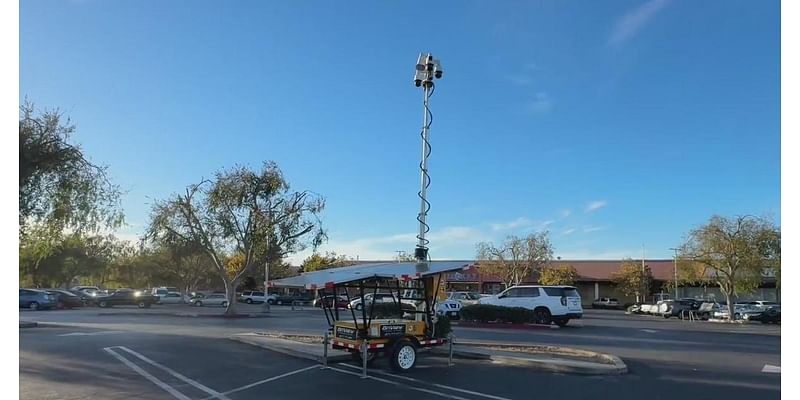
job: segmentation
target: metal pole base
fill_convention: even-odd
[[[367,369],[368,353],[367,351],[368,347],[367,340],[363,340],[362,343],[361,353],[362,363],[362,376],[359,378],[363,379],[367,378]]]
[[[327,330],[326,330],[324,334],[323,345],[324,346],[323,353],[323,365],[320,369],[328,369],[328,354],[329,338],[329,334]]]

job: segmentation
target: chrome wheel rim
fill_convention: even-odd
[[[405,370],[411,368],[414,363],[416,355],[413,347],[409,345],[404,345],[398,352],[397,358],[397,362],[400,368]]]

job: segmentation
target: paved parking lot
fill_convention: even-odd
[[[541,396],[558,396],[564,398],[672,399],[717,398],[779,398],[781,375],[762,372],[763,365],[780,365],[780,326],[733,326],[722,324],[699,324],[641,316],[628,316],[618,312],[587,310],[586,317],[570,328],[539,331],[511,331],[456,328],[459,337],[484,340],[561,345],[604,351],[620,355],[630,368],[629,375],[592,377],[550,374],[474,361],[460,361],[450,369],[442,358],[422,357],[420,368],[405,376],[392,375],[382,360],[368,380],[360,379],[355,365],[340,365],[325,371],[308,362],[228,340],[230,334],[258,330],[320,332],[325,326],[324,318],[313,310],[294,311],[276,307],[269,318],[228,320],[151,315],[129,316],[135,309],[112,309],[121,315],[98,315],[98,309],[45,312],[20,311],[20,319],[58,322],[72,325],[64,327],[45,327],[20,330],[20,397],[27,399],[81,398],[85,397],[165,399],[249,398],[296,399],[312,396],[331,398],[383,398],[526,399]]]

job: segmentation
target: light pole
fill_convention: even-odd
[[[269,223],[266,238],[267,239],[265,263],[264,299],[264,306],[263,313],[270,313],[270,306],[268,297],[269,295],[268,288],[269,290],[269,263],[271,239],[272,226],[271,211],[268,211],[268,219]]]
[[[428,251],[426,234],[430,229],[426,222],[427,214],[431,204],[427,200],[427,189],[430,184],[430,177],[428,173],[428,159],[431,149],[429,142],[429,129],[432,122],[432,114],[429,108],[429,100],[435,89],[433,78],[440,79],[444,73],[440,62],[429,53],[420,53],[415,69],[414,81],[415,87],[423,87],[423,102],[424,110],[423,125],[421,133],[422,143],[422,160],[420,164],[421,176],[421,188],[418,194],[421,200],[419,213],[417,218],[419,225],[418,243],[415,249],[415,259],[419,262],[425,262],[428,258]]]
[[[677,263],[678,249],[676,248],[671,248],[668,250],[672,250],[675,252],[674,259],[674,275],[675,295],[675,300],[679,299],[678,298],[678,280],[677,267]]]

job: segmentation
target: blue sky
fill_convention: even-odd
[[[411,81],[417,53],[430,50],[446,68],[430,104],[433,112],[430,198],[431,254],[432,258],[474,258],[475,242],[546,229],[551,233],[556,255],[566,258],[602,258],[639,257],[644,244],[648,257],[668,257],[686,232],[716,213],[769,215],[780,221],[780,10],[778,1],[616,1],[532,2],[443,1],[426,3],[423,11],[413,2],[265,2],[159,1],[31,0],[20,3],[20,99],[27,97],[41,107],[60,107],[79,128],[75,137],[95,162],[109,165],[111,177],[128,191],[123,202],[129,226],[119,232],[125,238],[135,237],[147,223],[150,203],[233,164],[260,165],[262,160],[276,160],[296,190],[310,189],[328,198],[324,219],[331,241],[323,248],[363,259],[391,258],[397,250],[414,250],[418,205],[421,92]]]

